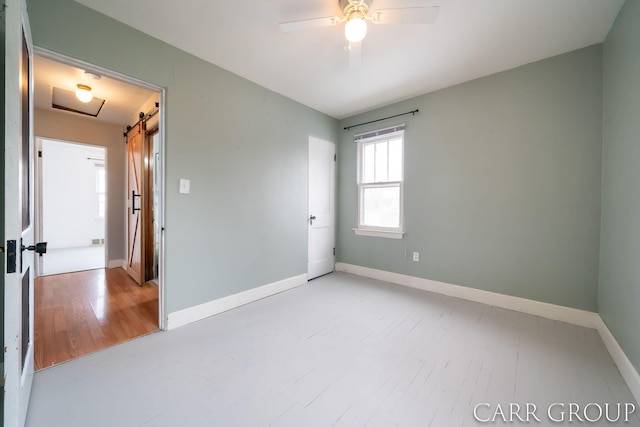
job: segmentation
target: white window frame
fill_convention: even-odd
[[[96,219],[103,220],[106,218],[106,169],[104,163],[95,163],[96,181]],[[100,191],[100,171],[102,171],[103,176],[104,180],[104,192]],[[100,195],[104,195],[104,212],[101,212],[100,205]]]
[[[356,235],[397,239],[403,238],[404,232],[403,196],[404,182],[404,125],[399,125],[394,127],[366,133],[367,134],[356,135],[357,153],[357,190],[358,198],[357,221],[357,228],[353,229]],[[402,147],[402,163],[401,176],[399,181],[385,181],[379,182],[363,183],[363,154],[364,146],[371,143],[398,138],[400,136]],[[363,224],[363,199],[364,189],[369,188],[395,187],[399,187],[399,227],[382,227]]]

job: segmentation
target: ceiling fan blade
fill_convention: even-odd
[[[359,68],[362,64],[362,41],[360,42],[348,42],[347,46],[349,58],[349,66],[351,69],[355,69]]]
[[[429,24],[435,22],[439,13],[439,6],[429,6],[425,7],[413,7],[405,8],[383,9],[374,11],[370,14],[372,23],[381,24]]]
[[[337,17],[324,17],[322,18],[317,18],[297,21],[285,22],[279,24],[279,29],[283,32],[292,32],[324,27],[331,26],[338,24],[342,20]]]

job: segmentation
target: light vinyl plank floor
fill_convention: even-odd
[[[479,403],[498,405],[536,403],[543,425],[577,425],[550,422],[545,413],[551,403],[636,403],[596,331],[534,316],[336,272],[313,281],[309,284],[168,332],[154,334],[36,373],[26,426],[349,426],[474,426],[473,407]],[[619,425],[640,426],[640,419],[635,413],[628,422]],[[587,425],[613,425],[604,421]],[[499,422],[488,425],[519,425]]]

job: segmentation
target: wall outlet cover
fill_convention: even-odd
[[[186,179],[180,179],[179,188],[179,192],[182,194],[189,194],[190,192],[190,180]]]

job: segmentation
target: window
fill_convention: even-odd
[[[104,164],[95,164],[96,170],[96,183],[97,205],[97,218],[103,219],[105,218],[106,202],[106,178]]]
[[[356,135],[358,164],[358,225],[355,230],[356,234],[361,235],[396,238],[402,238],[403,230],[402,200],[403,196],[403,157],[404,125],[359,135]]]

